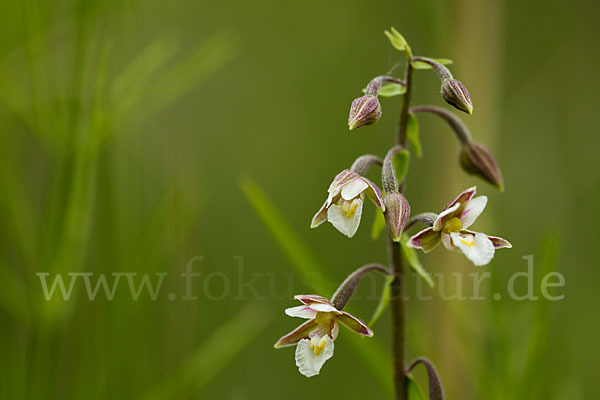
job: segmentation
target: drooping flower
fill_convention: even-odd
[[[290,333],[282,337],[275,343],[274,348],[280,348],[296,345],[295,360],[300,373],[308,377],[318,375],[325,362],[334,355],[334,341],[339,333],[339,323],[359,334],[370,337],[374,334],[372,330],[362,321],[348,313],[335,308],[328,299],[317,295],[298,295],[293,297],[303,303],[303,305],[286,309],[285,312],[288,316],[303,318],[308,320]]]
[[[348,170],[344,170],[335,177],[328,190],[329,196],[319,211],[314,216],[311,223],[311,228],[315,228],[327,220],[337,229],[342,233],[350,238],[354,236],[360,223],[365,192],[372,202],[383,211],[385,211],[385,207],[380,189],[371,181],[355,172]]]
[[[447,205],[437,217],[432,226],[420,231],[409,239],[408,246],[420,249],[427,253],[435,248],[441,241],[448,250],[461,252],[478,267],[489,263],[493,257],[496,249],[501,248],[509,248],[513,247],[508,241],[499,237],[491,236],[481,233],[468,230],[485,208],[487,201],[486,195],[473,198],[477,189],[473,187],[462,192],[451,202]]]
[[[461,166],[467,173],[478,176],[496,187],[501,191],[504,191],[504,186],[502,174],[499,166],[492,155],[489,150],[479,143],[468,141],[461,149],[459,155],[459,161]]]

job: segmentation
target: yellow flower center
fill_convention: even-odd
[[[334,317],[332,313],[328,312],[317,312],[317,314],[314,320],[318,323],[316,324],[322,325],[329,326],[331,322],[331,321]]]
[[[317,344],[316,344],[311,341],[311,348],[312,348],[315,355],[318,355],[323,351],[326,344],[327,343],[325,339],[323,337],[322,340],[321,338]]]
[[[342,205],[342,209],[345,213],[347,218],[351,218],[355,213],[360,202],[356,201],[349,201],[343,200]]]
[[[445,222],[443,229],[444,233],[457,232],[459,232],[463,227],[462,223],[460,219],[456,217],[454,217]]]
[[[462,243],[470,247],[472,247],[474,244],[474,237],[471,235],[465,237],[461,236],[460,235],[458,240]]]

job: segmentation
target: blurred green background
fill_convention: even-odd
[[[375,125],[349,133],[345,124],[350,103],[372,77],[389,71],[402,59],[382,34],[392,24],[405,35],[417,55],[453,58],[452,72],[468,87],[475,105],[475,115],[464,117],[476,139],[490,147],[504,171],[505,194],[461,172],[456,161],[456,144],[446,125],[430,116],[419,117],[424,158],[413,157],[406,193],[414,212],[437,211],[463,188],[475,184],[491,201],[475,228],[510,239],[515,248],[501,251],[490,265],[478,270],[461,257],[438,249],[420,260],[431,273],[444,273],[448,293],[452,293],[452,273],[493,272],[482,291],[486,301],[442,300],[435,290],[423,289],[433,300],[408,300],[409,356],[426,355],[438,365],[450,399],[599,399],[597,384],[599,301],[594,295],[600,272],[597,261],[599,179],[598,138],[594,115],[598,106],[597,47],[599,8],[597,2],[425,0],[360,2],[194,1],[20,0],[0,3],[0,397],[4,399],[94,399],[117,398],[172,399],[299,399],[314,396],[390,398],[389,331],[388,313],[374,326],[375,338],[363,341],[342,330],[334,358],[327,362],[320,376],[308,380],[297,372],[292,349],[272,350],[272,344],[299,322],[282,314],[296,293],[313,292],[315,280],[330,292],[353,269],[367,262],[386,262],[385,240],[369,238],[373,209],[367,206],[360,231],[351,242],[328,225],[311,232],[308,222],[323,201],[331,179],[362,153],[384,154],[392,144],[400,98],[383,99],[383,118]],[[111,302],[102,291],[90,302],[80,276],[69,301],[44,299],[39,273],[60,274],[90,272],[92,285],[103,272],[112,284],[114,273],[152,274],[167,273],[155,301],[145,291],[134,301],[123,278]],[[562,301],[515,301],[505,295],[510,275],[527,269],[526,255],[534,255],[535,293],[544,273],[558,269],[566,279]],[[441,104],[438,79],[429,71],[416,71],[414,104]],[[383,281],[378,277],[362,285],[350,306],[355,314],[368,321]],[[187,286],[181,274],[194,259],[193,300],[183,300]],[[326,271],[319,279],[303,276],[310,271]],[[504,293],[502,300],[492,300],[492,293]],[[420,370],[416,377],[427,387]],[[520,280],[518,293],[527,289]]]

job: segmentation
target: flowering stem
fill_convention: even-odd
[[[409,59],[406,68],[405,76],[406,90],[404,94],[403,99],[399,122],[398,135],[397,140],[397,144],[404,147],[406,146],[407,134],[407,126],[409,115],[409,111],[411,98],[412,88],[412,81],[413,69]]]
[[[386,156],[383,161],[382,181],[384,189],[386,193],[394,192],[398,192],[399,188],[399,183],[396,176],[393,163],[393,159],[394,155],[403,150],[403,146],[397,145],[388,151]]]
[[[389,239],[389,257],[391,266],[395,275],[395,278],[391,286],[392,337],[392,352],[394,368],[395,400],[408,400],[404,363],[405,359],[405,337],[406,331],[405,327],[406,323],[405,302],[405,290],[404,281],[405,269],[399,243],[393,241],[391,237]]]
[[[404,366],[405,356],[406,315],[405,310],[405,267],[399,243],[394,241],[390,235],[388,243],[390,266],[395,276],[395,278],[391,285],[392,340],[392,352],[394,368],[394,381],[395,387],[394,391],[396,400],[408,400],[408,394],[406,382],[406,375]],[[397,145],[405,148],[407,139],[407,127],[409,116],[412,87],[412,79],[413,69],[411,63],[411,55],[409,53],[408,57],[405,75],[406,91],[404,94],[400,115],[397,139]],[[404,185],[401,185],[400,192],[403,192]]]
[[[469,131],[467,127],[461,119],[452,113],[445,109],[437,106],[417,106],[410,108],[410,113],[416,113],[425,112],[434,114],[442,118],[450,125],[458,140],[463,144],[469,143],[471,140],[471,136]]]

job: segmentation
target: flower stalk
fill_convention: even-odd
[[[365,274],[371,271],[378,271],[386,275],[392,275],[391,271],[385,267],[379,264],[369,264],[358,269],[348,276],[335,292],[331,299],[331,304],[340,311],[344,308],[354,293],[360,281]]]
[[[472,141],[470,132],[462,120],[443,108],[434,106],[411,107],[414,69],[423,69],[422,63],[429,64],[442,80],[442,96],[447,103],[460,110],[472,114],[473,107],[467,90],[442,63],[446,61],[413,56],[409,45],[399,32],[393,28],[385,32],[394,48],[406,54],[406,66],[403,79],[386,76],[378,76],[370,81],[363,95],[352,102],[348,120],[350,130],[377,122],[383,113],[379,98],[403,95],[394,147],[389,150],[383,160],[375,155],[368,154],[358,157],[349,169],[341,171],[329,185],[327,198],[312,220],[311,229],[328,222],[350,239],[357,233],[366,197],[370,199],[377,211],[382,213],[388,230],[389,269],[379,264],[368,264],[354,271],[343,281],[330,300],[318,295],[300,295],[295,297],[303,305],[286,309],[286,315],[308,320],[280,339],[274,347],[296,346],[296,364],[302,374],[308,377],[318,375],[326,360],[333,356],[334,342],[342,325],[358,334],[369,337],[373,335],[372,329],[359,319],[343,311],[366,273],[377,271],[389,277],[376,316],[390,303],[391,311],[394,400],[408,400],[408,374],[418,364],[424,364],[429,377],[430,399],[445,400],[445,394],[438,372],[430,361],[420,357],[406,368],[406,275],[408,262],[425,280],[428,274],[415,260],[414,247],[427,253],[441,243],[448,250],[460,253],[478,266],[486,265],[493,257],[496,249],[512,247],[507,240],[468,229],[482,212],[487,204],[487,196],[474,197],[475,187],[464,190],[439,213],[425,212],[410,218],[410,205],[404,196],[405,180],[410,158],[407,142],[420,154],[418,124],[413,114],[428,113],[435,114],[449,124],[460,145],[459,164],[466,172],[480,177],[499,188],[503,187],[501,171],[491,154],[483,145]],[[382,166],[382,190],[365,176],[372,165]],[[403,232],[418,223],[425,224],[426,228],[414,234],[405,243]],[[383,227],[379,218],[374,227]]]
[[[406,325],[405,282],[405,264],[401,253],[400,244],[390,235],[388,242],[389,263],[395,277],[391,285],[392,342],[392,353],[394,369],[394,394],[396,400],[408,400],[408,394],[406,382],[405,363]],[[400,113],[397,140],[397,145],[401,148],[405,148],[407,140],[407,131],[412,93],[413,69],[411,62],[411,54],[407,51],[407,59],[405,75],[406,90],[403,99]],[[402,195],[404,184],[398,189]]]

